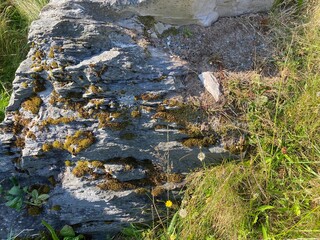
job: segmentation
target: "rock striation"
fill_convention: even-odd
[[[32,229],[31,233],[41,228],[40,220],[44,219],[57,228],[65,224],[73,225],[78,233],[91,234],[96,240],[115,233],[130,222],[143,222],[151,220],[150,207],[150,195],[159,196],[166,191],[181,188],[184,174],[203,165],[197,158],[200,149],[205,154],[207,163],[214,163],[223,158],[235,156],[223,149],[223,144],[216,128],[216,117],[190,98],[186,78],[190,73],[190,66],[187,60],[175,55],[162,42],[163,34],[178,29],[161,23],[165,30],[160,33],[154,30],[158,20],[168,23],[200,23],[207,26],[219,16],[232,15],[269,8],[272,2],[268,1],[263,4],[256,1],[204,1],[196,6],[194,1],[160,1],[52,0],[43,10],[39,19],[32,24],[29,35],[31,48],[25,61],[21,63],[13,83],[13,92],[0,133],[0,180],[16,175],[24,185],[44,184],[50,186],[50,197],[38,217],[15,214],[1,204],[0,211],[8,213],[0,224],[0,238],[4,238],[11,229],[21,230]],[[187,14],[166,11],[173,8],[172,4]],[[214,12],[205,6],[211,6],[220,11]]]

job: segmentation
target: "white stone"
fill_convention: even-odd
[[[207,91],[213,96],[216,102],[218,102],[219,101],[222,94],[220,90],[220,84],[218,80],[215,77],[212,72],[204,72],[198,76]]]
[[[205,26],[209,26],[221,16],[234,16],[246,13],[266,11],[272,7],[274,0],[140,0],[141,4],[138,6],[132,9],[143,16],[154,16],[157,20],[165,23],[182,25],[193,24],[199,24]]]

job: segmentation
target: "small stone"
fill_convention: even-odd
[[[212,72],[203,72],[203,73],[199,75],[199,78],[206,89],[214,98],[217,103],[222,95],[222,94],[220,90],[220,84],[219,82],[213,74]]]

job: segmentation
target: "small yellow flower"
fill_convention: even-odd
[[[173,204],[171,200],[167,200],[165,203],[165,205],[167,208],[171,208]]]
[[[170,240],[176,240],[176,235],[172,234],[170,236]]]

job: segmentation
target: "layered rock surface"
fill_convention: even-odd
[[[218,132],[220,116],[202,105],[200,95],[205,92],[194,72],[218,70],[210,63],[212,55],[221,46],[213,40],[222,25],[208,29],[193,27],[197,34],[188,36],[188,29],[180,30],[163,24],[168,31],[160,34],[156,26],[157,21],[152,17],[138,17],[132,14],[136,11],[144,15],[153,15],[159,6],[171,7],[162,1],[146,1],[138,6],[139,1],[123,1],[53,0],[43,10],[39,20],[33,23],[29,35],[31,49],[26,60],[19,66],[13,85],[14,91],[7,109],[6,119],[1,126],[0,141],[0,167],[1,179],[6,179],[13,174],[18,176],[23,185],[46,184],[51,188],[49,200],[40,216],[34,217],[21,213],[17,215],[2,204],[0,208],[7,213],[0,222],[1,239],[12,229],[20,230],[41,228],[40,220],[45,219],[56,228],[66,224],[73,225],[77,232],[91,234],[98,239],[118,231],[129,222],[143,222],[151,219],[149,197],[153,189],[158,189],[159,195],[166,189],[173,190],[180,187],[184,174],[203,165],[197,158],[200,146],[205,154],[207,163],[214,163],[225,157],[235,157],[224,149],[225,144]],[[244,60],[236,58],[231,54],[223,60],[231,64],[228,69],[249,69],[255,51],[266,55],[262,39],[240,24],[233,24],[234,32],[226,32],[225,40],[233,47],[240,40],[250,46],[244,50]],[[194,47],[204,52],[203,60],[194,65],[196,53],[185,54],[185,49]],[[213,106],[218,106],[214,99],[207,94],[205,99]],[[205,39],[212,39],[204,51],[200,47]],[[198,22],[191,13],[190,20],[184,19],[184,23]],[[237,7],[233,14],[246,12]],[[187,8],[195,4],[186,0]],[[254,22],[259,22],[262,18],[255,16]],[[217,6],[223,6],[218,0]],[[160,19],[169,18],[156,16]],[[178,23],[170,20],[165,22]]]

